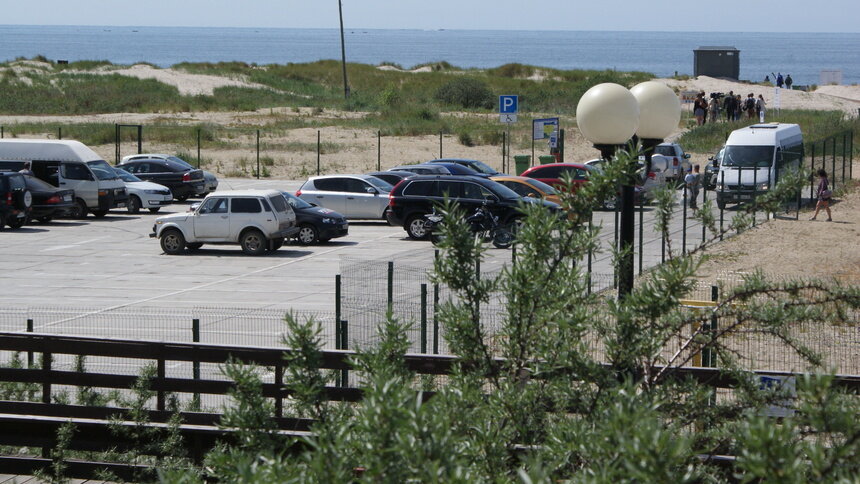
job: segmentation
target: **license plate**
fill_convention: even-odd
[[[69,202],[72,201],[72,196],[68,194],[67,194],[63,196],[63,201]]]
[[[340,227],[345,230],[348,229],[348,224],[344,224]]]

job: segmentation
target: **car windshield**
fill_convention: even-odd
[[[741,146],[731,145],[726,147],[721,162],[722,166],[747,167],[771,167],[774,154],[774,146]]]
[[[374,177],[369,177],[364,180],[366,181],[375,187],[379,190],[385,192],[390,192],[393,188],[393,186],[387,182],[381,179]]]
[[[525,182],[541,191],[547,195],[553,195],[557,194],[556,190],[551,186],[539,180],[535,179],[526,179]]]
[[[312,206],[311,204],[287,192],[282,192],[287,201],[293,209],[302,209],[311,208]]]
[[[502,199],[518,199],[522,198],[521,196],[509,188],[499,183],[495,182],[491,182],[492,184],[492,190]]]
[[[138,178],[134,175],[122,169],[116,168],[114,170],[117,176],[124,182],[141,182],[142,180]]]
[[[493,175],[499,173],[489,166],[484,163],[477,160],[473,160],[469,165],[469,169],[470,168],[481,173]]]
[[[117,179],[117,175],[112,167],[103,160],[99,160],[95,161],[90,161],[86,163],[95,174],[99,180],[110,180]]]
[[[195,167],[189,163],[182,159],[175,156],[168,156],[166,159],[174,162],[184,166],[184,167],[192,169],[195,169]]]

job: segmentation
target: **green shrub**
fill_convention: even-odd
[[[509,63],[488,71],[489,74],[510,78],[527,78],[533,75],[535,71],[535,67],[516,63]]]
[[[461,77],[452,80],[440,87],[436,92],[434,98],[439,101],[449,105],[460,106],[464,108],[483,108],[488,109],[493,107],[493,94],[489,87],[485,82],[478,79],[467,77]]]
[[[467,131],[461,131],[458,135],[458,140],[461,144],[465,146],[470,147],[474,146],[474,142],[469,132]]]

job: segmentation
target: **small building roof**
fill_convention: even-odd
[[[694,49],[694,51],[740,51],[736,47],[730,46],[701,46],[697,49]]]

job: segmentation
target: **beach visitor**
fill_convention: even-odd
[[[31,168],[31,162],[29,161],[25,161],[23,167],[20,171],[18,172],[22,174],[31,176],[35,176]]]
[[[789,73],[785,79],[785,83],[786,89],[792,90],[791,89],[791,87],[793,83],[793,81]]]
[[[710,116],[712,122],[717,122],[719,118],[719,110],[720,104],[718,98],[712,98],[709,104]]]
[[[742,101],[742,97],[739,93],[737,96],[736,94],[735,109],[735,116],[734,120],[736,121],[740,120],[743,109]]]
[[[703,124],[707,123],[709,107],[709,104],[704,91],[701,91],[702,101],[702,105],[704,113],[703,114]]]
[[[698,126],[704,125],[704,119],[705,107],[703,107],[704,100],[702,94],[698,94],[694,102],[694,115]]]
[[[832,193],[830,189],[826,171],[823,169],[819,169],[817,173],[819,177],[819,182],[816,194],[818,199],[814,215],[809,220],[816,220],[818,214],[821,209],[824,208],[828,216],[827,221],[832,221],[831,211],[829,205],[831,201]]]
[[[686,186],[689,191],[690,207],[692,209],[697,209],[697,200],[701,182],[700,168],[698,164],[693,167],[693,172],[688,171],[688,172],[684,179]]]
[[[755,119],[755,112],[756,100],[753,93],[749,93],[747,98],[745,102],[745,111],[746,109],[748,119]]]
[[[776,84],[778,88],[782,88],[783,86],[783,78],[781,74],[782,73],[779,73],[776,78]]]
[[[768,75],[766,75],[765,79],[764,77],[764,82],[769,83],[770,81],[770,79]]]
[[[761,93],[756,101],[756,109],[760,124],[765,122],[766,104],[762,94]]]
[[[735,105],[734,107],[735,98],[732,90],[728,94],[725,98],[724,103],[724,108],[726,112],[726,117],[727,121],[733,121],[734,117]]]

